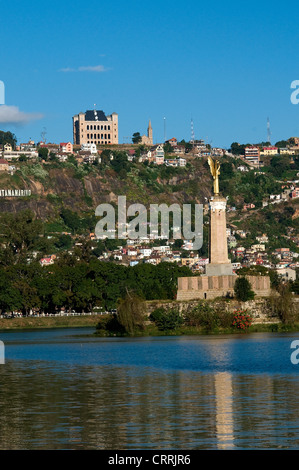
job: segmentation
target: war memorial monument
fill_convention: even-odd
[[[238,276],[233,271],[232,265],[228,257],[228,253],[226,229],[226,198],[220,195],[219,188],[220,162],[209,157],[208,161],[214,182],[214,193],[209,202],[209,212],[210,216],[209,229],[209,263],[205,268],[205,273],[199,276],[187,277],[178,278],[178,282],[177,301],[201,299],[213,299],[217,297],[232,297],[234,294],[234,285]],[[270,280],[269,276],[245,276],[251,284],[253,290],[258,297],[265,297],[270,295]]]

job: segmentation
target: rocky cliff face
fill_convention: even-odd
[[[6,173],[0,174],[0,189],[31,189],[31,197],[0,197],[0,211],[14,213],[29,208],[39,217],[45,219],[55,217],[62,206],[78,212],[93,212],[100,203],[117,203],[117,195],[126,195],[128,204],[139,202],[147,206],[152,203],[164,203],[168,204],[177,203],[181,204],[193,202],[204,203],[204,197],[210,197],[210,179],[198,172],[192,174],[173,176],[168,179],[160,179],[156,181],[158,186],[146,182],[140,177],[129,176],[122,180],[112,169],[108,169],[104,174],[94,170],[85,175],[83,170],[77,171],[70,168],[55,168],[45,165],[28,165],[21,168],[13,176]]]

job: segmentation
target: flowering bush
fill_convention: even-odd
[[[232,324],[234,327],[240,330],[246,331],[251,325],[253,319],[251,314],[246,311],[248,310],[243,310],[239,309],[234,312],[234,316]]]

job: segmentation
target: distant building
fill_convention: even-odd
[[[172,147],[176,147],[177,145],[177,139],[175,138],[173,138],[168,140],[164,143],[167,143],[171,145]]]
[[[29,140],[29,142],[27,143],[20,143],[19,148],[19,150],[32,151],[36,150],[35,149],[35,142],[33,140]]]
[[[12,151],[12,147],[11,144],[7,143],[4,145],[4,152],[10,152]]]
[[[71,142],[66,142],[68,143],[60,143],[59,147],[61,152],[64,153],[71,153],[72,155],[73,151],[73,146]]]
[[[164,164],[164,150],[162,145],[158,145],[156,149],[155,148],[154,156],[155,162],[157,165]]]
[[[40,262],[41,266],[46,266],[54,264],[54,260],[56,259],[56,255],[51,255],[47,257],[41,258],[39,262]]]
[[[260,150],[258,147],[250,146],[245,148],[245,159],[250,163],[258,165],[260,160]]]
[[[10,160],[17,159],[21,156],[25,156],[29,158],[34,158],[38,157],[38,152],[34,151],[5,151],[3,154],[6,160]]]
[[[280,277],[284,280],[288,281],[290,280],[295,281],[296,279],[296,270],[288,267],[282,267],[277,269],[276,270],[276,271]]]
[[[279,154],[286,155],[295,155],[296,151],[295,153],[295,150],[288,148],[280,148],[279,150]]]
[[[8,171],[9,169],[9,165],[8,161],[4,159],[0,159],[0,171]]]
[[[81,145],[81,151],[85,152],[89,152],[90,153],[95,154],[97,153],[97,149],[96,144],[92,143],[86,143]]]
[[[293,199],[299,197],[299,189],[297,186],[295,189],[290,192],[290,197]]]
[[[253,209],[255,208],[255,204],[251,203],[247,203],[249,204],[244,204],[243,206],[243,210]]]
[[[149,119],[149,123],[147,131],[147,135],[143,135],[141,138],[141,144],[146,145],[153,145],[153,132],[151,124],[151,122]]]
[[[89,110],[84,113],[82,112],[77,115],[73,116],[73,142],[78,145],[87,144],[118,144],[118,114],[116,113],[106,116],[103,111],[98,110]]]
[[[186,159],[179,157],[178,160],[178,166],[183,167],[185,167],[187,162]]]
[[[213,148],[212,147],[212,151],[213,155],[218,156],[223,156],[225,152],[225,150],[221,148],[215,148],[217,147]]]
[[[257,236],[256,238],[258,242],[263,244],[268,243],[268,236],[265,234],[261,235],[263,236]]]
[[[271,156],[279,154],[278,153],[278,148],[273,146],[271,147],[264,147],[262,151],[261,150],[261,155]]]
[[[248,172],[249,170],[249,168],[248,167],[244,165],[239,165],[241,166],[237,167],[237,171],[238,170],[242,172]]]

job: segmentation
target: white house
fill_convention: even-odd
[[[158,145],[156,149],[155,150],[154,154],[155,162],[158,165],[163,164],[164,162],[164,150],[162,145]]]
[[[183,167],[185,167],[187,162],[186,159],[185,159],[181,157],[179,157],[178,160],[178,166]]]
[[[93,144],[89,143],[85,143],[81,145],[81,150],[84,151],[89,151],[91,153],[97,153],[97,151],[96,144],[92,143]]]

